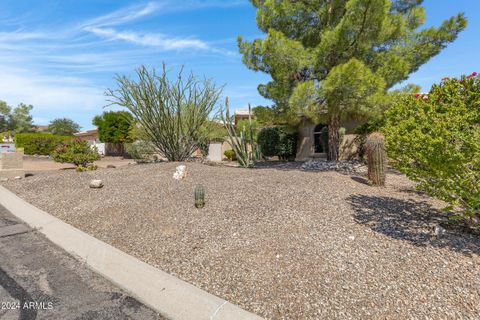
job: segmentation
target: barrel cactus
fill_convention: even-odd
[[[387,158],[386,160],[385,141],[384,137],[381,133],[375,132],[368,136],[365,145],[366,149],[368,169],[368,177],[371,182],[373,186],[385,186],[386,172],[385,173]]]
[[[196,186],[194,194],[195,196],[195,207],[198,208],[203,208],[205,204],[205,188],[201,185],[197,185],[199,186]]]

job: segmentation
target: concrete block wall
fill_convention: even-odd
[[[24,155],[22,151],[15,152],[0,153],[0,178],[6,178],[11,179],[19,176],[23,178],[25,175],[23,168],[23,155]]]

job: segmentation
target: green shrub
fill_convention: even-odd
[[[264,128],[259,132],[258,137],[258,141],[260,148],[262,154],[267,157],[273,156],[277,156],[281,159],[288,159],[292,157],[296,154],[297,144],[297,133],[295,132],[292,133],[287,127],[283,126],[278,126],[276,127],[270,127]]]
[[[229,160],[234,160],[235,158],[235,151],[231,149],[230,150],[226,150],[224,153],[225,157]]]
[[[55,135],[48,133],[19,133],[15,135],[14,140],[17,148],[24,148],[25,154],[30,155],[50,155],[54,150],[57,146],[68,143],[72,140],[72,137],[66,136]]]
[[[75,139],[68,144],[57,146],[52,154],[53,160],[57,162],[66,163],[72,163],[77,167],[77,171],[93,170],[97,167],[92,165],[93,161],[101,159],[97,151],[92,149],[87,142]]]
[[[457,217],[468,217],[470,221],[478,223],[480,216],[480,79],[475,73],[467,77],[463,76],[460,80],[446,78],[438,85],[434,85],[428,94],[418,94],[405,96],[395,103],[385,114],[385,124],[383,130],[387,138],[387,151],[395,166],[413,180],[418,182],[418,188],[451,204],[450,210],[455,207],[464,209],[462,215]]]
[[[154,155],[155,149],[152,143],[144,141],[139,141],[137,142],[124,144],[127,154],[138,163],[144,163],[153,162],[157,160]]]
[[[278,153],[278,146],[280,142],[280,137],[278,127],[266,127],[261,130],[258,135],[258,142],[262,155],[267,157],[276,156]]]

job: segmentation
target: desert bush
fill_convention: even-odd
[[[17,148],[24,148],[25,154],[30,155],[50,155],[54,151],[57,146],[68,143],[73,140],[71,136],[65,136],[55,135],[48,133],[19,133],[14,136],[14,140]]]
[[[260,150],[263,156],[269,157],[278,155],[278,146],[280,142],[280,137],[278,127],[266,127],[261,130],[258,135],[258,142]]]
[[[466,217],[472,222],[478,223],[480,216],[480,80],[476,73],[469,76],[463,76],[459,79],[450,79],[446,78],[439,84],[434,85],[428,94],[419,94],[404,96],[385,113],[385,124],[383,130],[387,139],[387,151],[395,166],[413,180],[418,182],[418,188],[451,204],[449,210],[455,207],[464,211],[457,218]]]
[[[101,159],[97,151],[91,148],[86,141],[82,141],[77,139],[75,139],[68,144],[57,146],[52,154],[53,160],[57,162],[66,163],[72,163],[77,167],[77,171],[84,171],[89,168],[93,170],[96,169],[96,166],[92,166],[93,161]]]
[[[229,160],[233,160],[235,157],[235,151],[231,149],[230,150],[226,150],[224,153],[224,156]]]
[[[154,157],[155,150],[154,146],[150,142],[146,141],[137,141],[137,142],[125,144],[125,149],[129,156],[133,159],[138,163],[144,163],[153,162],[157,160],[155,156]]]
[[[105,92],[110,99],[111,104],[127,108],[132,114],[136,121],[142,128],[148,140],[152,142],[157,152],[163,155],[170,161],[183,161],[191,157],[192,153],[207,140],[208,132],[202,129],[217,102],[222,91],[210,80],[198,80],[193,75],[183,78],[181,71],[174,81],[169,80],[165,64],[161,74],[157,74],[155,69],[149,70],[145,67],[140,67],[136,72],[137,79],[131,79],[124,76],[117,76],[118,89]]]
[[[264,128],[259,132],[258,137],[258,141],[261,153],[267,157],[274,156],[278,156],[280,159],[285,160],[295,156],[297,147],[297,132],[285,126],[277,126],[275,127],[270,127]]]

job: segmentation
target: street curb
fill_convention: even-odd
[[[168,318],[174,320],[258,320],[262,318],[222,299],[206,292],[159,269],[153,267],[91,236],[56,218],[28,203],[0,185],[0,203],[15,216],[23,221],[31,227],[36,229],[54,243],[88,265],[95,272],[106,278],[141,302]]]

